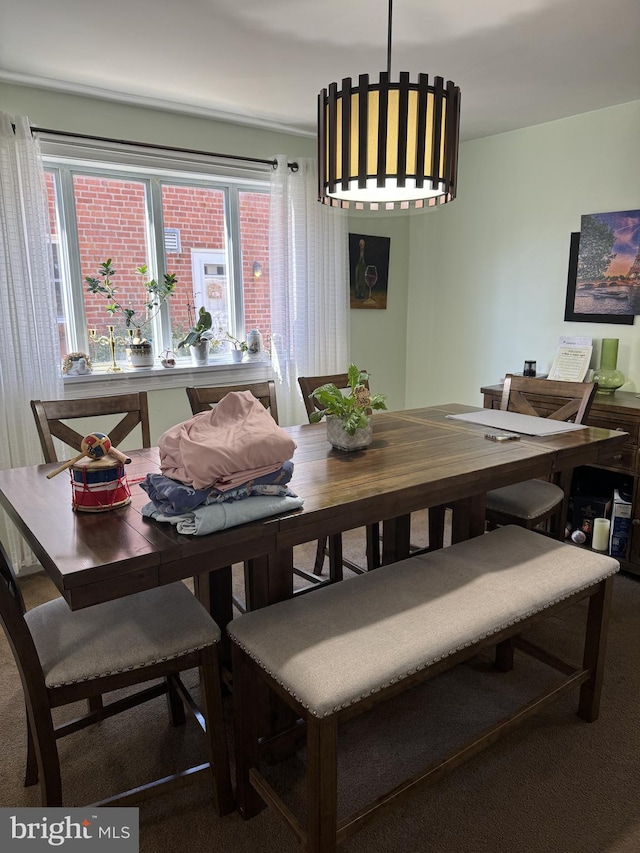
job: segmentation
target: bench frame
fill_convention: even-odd
[[[322,718],[314,717],[232,641],[237,792],[237,808],[244,819],[252,818],[268,804],[276,810],[289,826],[308,853],[333,853],[339,844],[368,823],[380,807],[403,799],[420,783],[438,778],[493,743],[520,723],[575,687],[580,686],[577,715],[590,723],[598,718],[613,575],[509,627],[451,655],[337,712]],[[467,741],[460,747],[431,763],[422,770],[340,822],[337,818],[337,732],[339,724],[475,656],[482,650],[496,646],[496,665],[501,672],[512,668],[514,647],[565,674],[563,681]],[[300,719],[306,730],[307,763],[306,768],[307,821],[304,827],[259,771],[260,753],[267,744],[260,738],[261,718],[259,707],[265,684],[286,702]],[[589,598],[582,666],[572,666],[517,635],[524,629],[586,598]]]

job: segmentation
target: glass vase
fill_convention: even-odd
[[[593,380],[598,383],[597,395],[613,395],[617,389],[621,387],[625,382],[625,378],[622,372],[617,369],[617,360],[619,339],[603,339],[602,342],[600,366],[594,373]]]

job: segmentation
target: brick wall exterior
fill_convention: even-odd
[[[74,175],[74,186],[78,235],[86,314],[88,327],[97,329],[99,335],[106,334],[110,320],[104,296],[88,294],[84,280],[86,276],[97,276],[99,264],[110,257],[117,274],[113,279],[119,301],[127,307],[133,307],[143,317],[144,291],[134,269],[146,262],[146,211],[144,186],[140,181]],[[178,340],[189,326],[187,305],[193,301],[191,249],[224,250],[224,192],[215,189],[164,184],[162,191],[164,227],[180,230],[180,252],[166,254],[167,272],[177,274],[178,284],[170,302],[172,330]],[[269,194],[241,191],[239,195],[242,262],[246,331],[258,327],[266,342],[269,338],[270,320],[268,252]],[[52,231],[55,234],[55,197],[52,176],[46,175]],[[124,327],[120,315],[115,315],[116,332],[124,334]],[[259,278],[254,277],[253,262],[258,261],[262,270]]]

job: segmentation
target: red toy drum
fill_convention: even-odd
[[[72,505],[75,510],[94,512],[104,511],[130,504],[131,495],[125,472],[124,464],[112,457],[106,456],[99,459],[84,458],[71,466]]]

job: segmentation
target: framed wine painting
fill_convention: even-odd
[[[387,305],[388,275],[389,266],[390,238],[349,233],[350,307],[354,309],[386,309]]]

